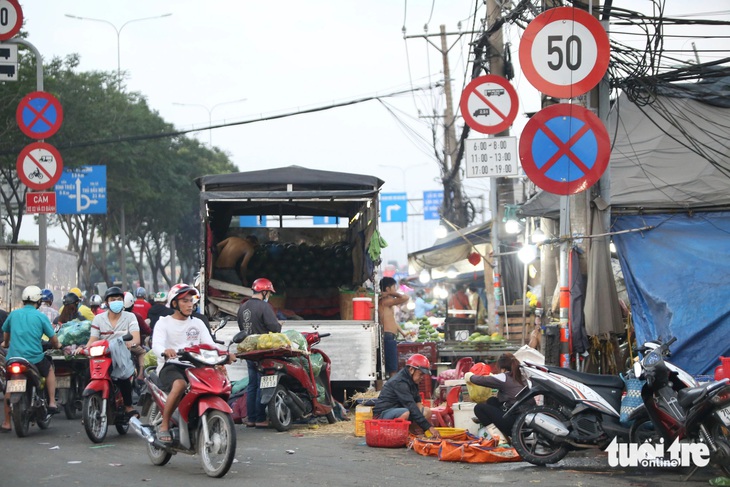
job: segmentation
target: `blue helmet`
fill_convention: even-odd
[[[54,300],[54,296],[50,289],[42,289],[41,294],[41,301],[43,302],[47,302],[52,303]]]
[[[146,298],[147,294],[146,290],[142,287],[138,287],[136,290],[136,294],[135,292],[137,298]]]

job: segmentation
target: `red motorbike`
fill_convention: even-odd
[[[260,374],[261,403],[267,405],[267,414],[271,425],[279,431],[288,431],[294,421],[316,417],[326,417],[330,424],[337,422],[333,410],[334,402],[332,396],[330,380],[331,368],[330,358],[321,349],[313,348],[322,338],[331,335],[327,333],[303,333],[310,352],[286,349],[256,350],[239,354],[239,358],[257,362]],[[315,374],[312,359],[313,354],[320,354],[323,360],[319,373]]]
[[[168,395],[159,388],[158,377],[154,369],[147,369],[145,376],[147,390],[142,399],[142,416],[147,418],[147,425],[133,417],[130,422],[137,433],[147,441],[148,455],[153,465],[162,466],[167,464],[174,453],[199,454],[203,468],[208,476],[218,478],[224,476],[232,465],[236,448],[236,435],[231,409],[227,402],[231,392],[231,383],[221,366],[229,360],[229,353],[205,344],[184,348],[178,351],[179,364],[184,367],[189,385],[171,419],[170,428],[172,443],[162,443],[156,438],[155,429],[162,423],[162,415]],[[238,333],[231,342],[239,343],[244,339],[244,333]]]
[[[126,434],[129,428],[129,423],[125,411],[122,395],[111,376],[112,362],[109,340],[99,340],[92,343],[84,353],[89,356],[90,380],[83,391],[82,419],[86,433],[90,440],[95,443],[101,443],[106,437],[109,424],[113,424],[120,435]],[[132,340],[132,334],[127,334],[121,339],[125,341]]]

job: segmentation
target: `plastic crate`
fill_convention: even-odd
[[[403,368],[408,358],[414,354],[422,354],[431,362],[432,368],[438,360],[438,353],[437,344],[434,342],[402,342],[397,344],[398,368],[399,370]]]
[[[387,420],[379,419],[372,419],[370,420],[365,420],[365,434],[366,444],[371,447],[392,448],[404,447],[408,442],[410,421],[399,419],[391,419]]]

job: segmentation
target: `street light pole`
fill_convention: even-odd
[[[241,99],[233,100],[219,103],[209,108],[206,105],[194,103],[185,103],[173,102],[173,105],[182,106],[196,107],[200,107],[206,110],[208,114],[209,126],[208,124],[209,136],[209,145],[212,149],[212,113],[216,108],[224,105],[237,103],[247,101],[247,98],[243,98]]]
[[[117,39],[117,80],[118,88],[121,92],[121,64],[120,41],[120,36],[123,28],[132,23],[172,16],[172,12],[161,15],[141,18],[132,19],[125,22],[119,28],[113,23],[105,19],[101,19],[78,16],[70,14],[65,14],[66,17],[78,20],[83,20],[99,22],[106,24],[112,27],[115,31]],[[121,242],[120,263],[120,271],[122,279],[122,286],[126,288],[126,228],[125,207],[123,201],[120,208],[120,238]]]

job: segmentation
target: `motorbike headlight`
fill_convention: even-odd
[[[200,362],[204,363],[208,365],[217,365],[223,363],[227,360],[227,356],[219,354],[217,350],[207,350],[201,349],[199,353],[190,353],[191,357]]]
[[[101,345],[96,346],[90,347],[89,352],[89,356],[94,357],[99,357],[104,355],[106,346]]]

